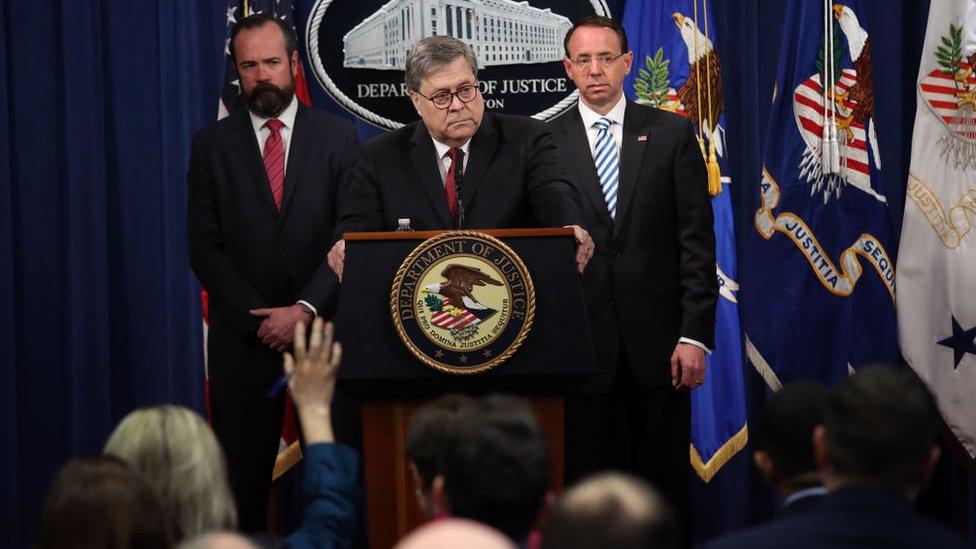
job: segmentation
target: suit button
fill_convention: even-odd
[[[619,303],[618,302],[617,299],[615,295],[612,295],[610,298],[610,303],[615,306]]]
[[[611,251],[612,256],[617,259],[621,258],[622,255],[620,250],[617,248],[613,248]]]

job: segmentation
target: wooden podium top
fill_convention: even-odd
[[[388,240],[424,240],[449,231],[440,230],[436,231],[401,231],[379,232],[348,232],[343,234],[343,239],[347,241]],[[574,235],[572,228],[532,228],[528,229],[508,228],[506,229],[462,229],[462,231],[476,231],[500,238],[525,237],[566,236]]]

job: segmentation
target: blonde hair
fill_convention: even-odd
[[[182,406],[164,405],[134,411],[122,420],[106,442],[104,452],[121,458],[136,470],[140,471],[162,500],[172,526],[175,542],[212,530],[232,530],[236,528],[237,514],[229,486],[225,460],[220,446],[209,426],[198,414]]]

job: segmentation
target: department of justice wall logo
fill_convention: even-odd
[[[430,36],[443,35],[455,37],[471,45],[478,60],[480,87],[487,109],[507,114],[529,115],[545,121],[570,108],[579,96],[562,67],[564,37],[574,21],[587,15],[610,15],[604,0],[392,0],[385,2],[361,0],[317,0],[311,10],[306,28],[307,49],[314,74],[321,85],[340,105],[362,119],[384,128],[395,129],[417,118],[404,82],[404,65],[413,43]]]
[[[413,250],[401,264],[394,279],[390,300],[392,318],[398,335],[414,356],[431,368],[454,374],[474,374],[492,369],[512,356],[521,345],[531,328],[535,310],[535,295],[532,279],[520,258],[503,242],[486,234],[472,231],[442,233],[423,242]]]

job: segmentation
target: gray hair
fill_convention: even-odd
[[[455,38],[447,36],[433,36],[422,39],[415,44],[407,56],[405,71],[405,82],[409,90],[419,91],[421,80],[432,73],[437,71],[449,64],[459,57],[463,57],[469,64],[473,74],[477,77],[478,67],[477,60],[470,46]]]
[[[233,530],[236,525],[236,510],[229,486],[225,460],[220,446],[206,421],[193,411],[180,406],[164,405],[134,411],[124,418],[109,437],[104,449],[105,453],[119,457],[144,476],[160,497],[172,523],[176,542],[212,530]]]

